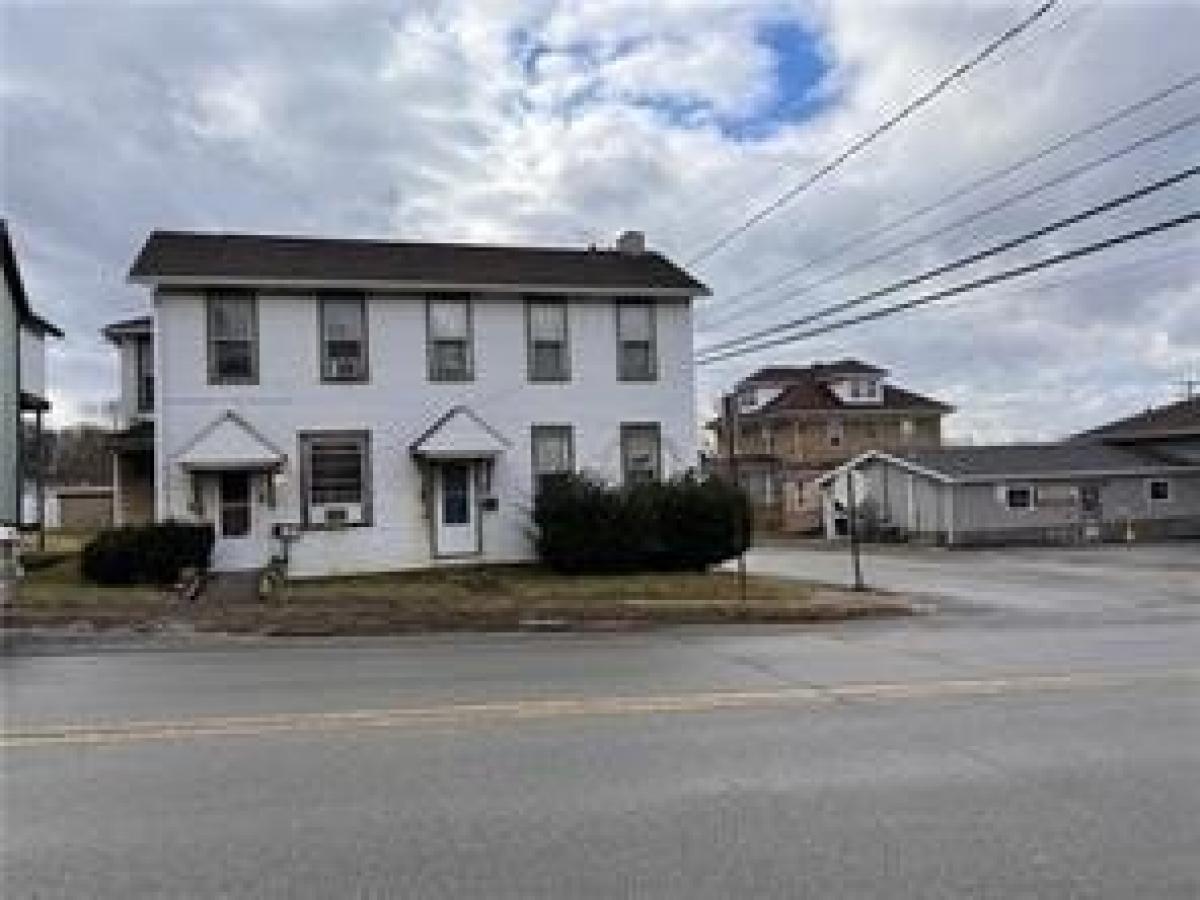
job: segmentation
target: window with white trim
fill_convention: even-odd
[[[531,429],[531,455],[535,490],[541,490],[547,481],[554,477],[571,473],[574,469],[573,427],[569,425],[533,425]]]
[[[300,448],[302,471],[302,517],[305,525],[311,527],[333,527],[343,525],[365,525],[371,523],[370,454],[370,436],[368,431],[303,432],[300,436]]]
[[[257,297],[250,291],[215,291],[208,294],[207,301],[209,383],[214,384],[258,384],[258,340]]]
[[[321,340],[321,380],[328,382],[362,382],[367,380],[367,316],[365,295],[358,293],[341,292],[321,294],[318,299]]]
[[[652,301],[636,300],[623,300],[616,303],[616,319],[618,350],[618,378],[623,381],[652,381],[656,379],[658,366],[656,340],[655,306]]]
[[[565,299],[551,300],[529,300],[526,305],[528,329],[528,367],[530,380],[546,382],[565,381],[570,378],[569,346],[568,341],[568,307]]]
[[[427,300],[427,344],[429,380],[443,382],[470,381],[473,377],[472,330],[470,297],[466,295],[430,295]]]
[[[844,438],[844,422],[839,418],[832,418],[827,423],[827,434],[830,447],[840,447]]]
[[[141,413],[153,412],[154,406],[154,347],[152,337],[148,336],[138,336],[134,345],[137,394],[137,411]]]
[[[623,484],[631,484],[658,480],[661,476],[661,442],[660,427],[658,423],[628,423],[621,426],[620,437]]]
[[[1034,508],[1036,501],[1036,494],[1034,489],[1026,484],[1017,486],[1006,486],[1005,491],[1005,503],[1007,508],[1011,510],[1024,510]]]
[[[1170,482],[1165,479],[1153,479],[1148,482],[1148,499],[1155,502],[1170,502]]]

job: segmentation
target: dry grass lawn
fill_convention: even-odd
[[[200,630],[280,634],[382,634],[417,630],[504,629],[565,623],[594,627],[660,623],[807,622],[908,613],[910,609],[904,599],[875,593],[856,593],[780,578],[748,576],[746,602],[740,600],[736,575],[727,572],[584,576],[562,576],[530,566],[482,567],[298,581],[285,586],[276,596],[255,604],[180,606],[169,593],[146,587],[120,588],[90,586],[80,581],[77,557],[72,556],[29,574],[6,617],[11,625],[52,625],[83,621],[99,628],[118,626],[142,627],[166,619],[188,621]]]

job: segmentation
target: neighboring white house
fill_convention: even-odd
[[[849,479],[853,477],[854,501],[865,532],[950,545],[1054,543],[1200,536],[1200,462],[1098,443],[1068,442],[1062,443],[953,447],[867,452],[817,480],[822,489],[826,535],[836,537],[846,534],[849,503]]]
[[[26,415],[31,414],[35,427],[35,448],[40,445],[43,416],[50,408],[46,386],[45,341],[47,336],[62,338],[62,331],[32,311],[21,277],[6,222],[0,218],[0,268],[3,295],[0,299],[0,526],[30,526],[37,522],[23,515],[22,502],[23,486],[28,481],[37,483],[36,492],[42,491],[42,473],[32,463],[32,454],[23,453],[21,427]]]
[[[654,478],[691,469],[697,462],[691,302],[708,289],[662,256],[644,248],[640,233],[622,235],[616,249],[561,249],[165,232],[154,232],[131,268],[130,279],[155,291],[152,323],[125,323],[110,335],[125,354],[138,352],[139,340],[152,333],[153,397],[124,423],[152,430],[154,517],[212,521],[217,529],[215,569],[254,569],[286,557],[290,575],[312,576],[429,566],[449,561],[520,561],[532,556],[530,508],[539,475],[581,469],[612,480]],[[133,376],[123,380],[126,393],[144,382]]]
[[[114,488],[113,521],[118,526],[145,523],[154,519],[154,439],[155,395],[153,318],[149,315],[112,323],[103,329],[102,335],[117,348],[119,355],[120,394],[115,409],[115,433],[111,440],[113,468],[112,483]]]

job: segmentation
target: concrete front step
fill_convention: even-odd
[[[260,598],[260,586],[264,570],[253,570],[210,573],[203,595],[203,602],[209,604],[230,605],[256,603]]]

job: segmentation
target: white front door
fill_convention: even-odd
[[[262,474],[243,470],[214,472],[212,482],[212,495],[216,536],[213,554],[213,569],[219,571],[255,569],[265,567],[268,562],[268,543],[265,537],[266,524],[256,499],[261,486]]]
[[[460,556],[480,553],[478,512],[476,499],[475,468],[474,463],[462,461],[445,461],[437,464],[434,468],[435,477],[434,530],[435,556]]]

